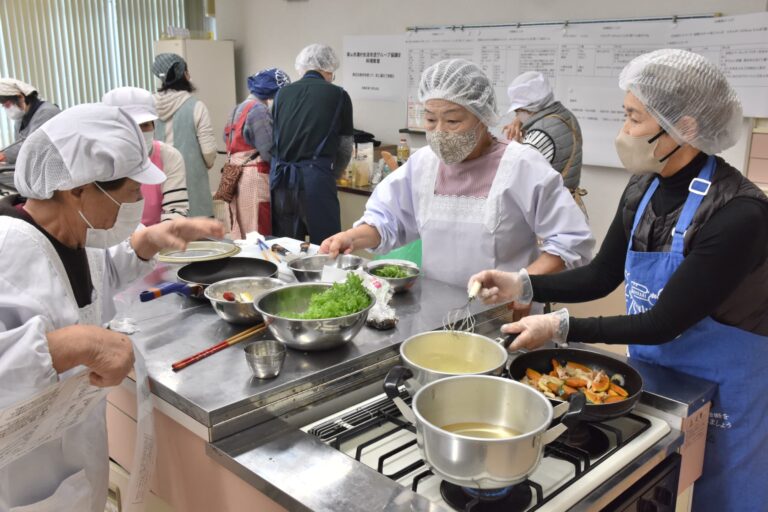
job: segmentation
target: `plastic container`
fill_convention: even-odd
[[[367,155],[359,154],[356,158],[355,164],[354,187],[365,187],[370,184],[371,168],[370,170],[371,161],[367,157]]]
[[[371,177],[371,186],[375,186],[379,184],[383,178],[383,169],[385,164],[383,160],[379,160],[374,166],[373,173]]]

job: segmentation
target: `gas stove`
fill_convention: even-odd
[[[481,511],[557,511],[566,510],[583,499],[604,482],[663,438],[671,430],[666,421],[644,413],[635,412],[612,420],[586,425],[570,437],[566,434],[546,447],[540,464],[525,482],[510,488],[481,492],[461,488],[443,481],[432,473],[423,460],[417,445],[415,428],[402,417],[392,401],[383,395],[379,395],[311,424],[304,426],[302,430],[435,503],[443,505],[447,509]],[[402,397],[408,402],[410,398],[403,391]]]

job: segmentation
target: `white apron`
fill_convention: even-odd
[[[42,445],[34,451],[0,470],[0,481],[8,496],[2,500],[11,512],[87,511],[102,512],[105,504],[108,486],[108,458],[105,416],[106,399],[90,413],[89,418],[68,430],[61,438]],[[78,324],[100,325],[102,317],[100,295],[101,285],[104,275],[103,252],[87,250],[93,288],[91,304],[77,310]],[[73,308],[76,303],[65,269],[53,246],[37,229],[22,220],[17,228],[26,231],[27,236],[39,239],[38,244],[61,281],[60,285],[66,292],[67,298],[61,303]],[[53,489],[54,493],[47,495],[37,495],[34,491]],[[76,368],[59,376],[62,380],[82,368]]]
[[[503,157],[487,198],[480,198],[438,195],[434,193],[438,172],[439,160],[436,156],[431,159],[423,159],[419,175],[415,209],[422,246],[423,269],[426,277],[465,287],[471,275],[482,270],[496,268],[502,270],[516,271],[528,265],[539,256],[536,236],[531,228],[526,224],[516,205],[512,204],[503,197],[512,179],[513,169],[506,165]]]

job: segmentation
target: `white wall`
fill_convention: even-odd
[[[695,2],[679,0],[612,1],[604,0],[476,0],[472,1],[434,0],[391,0],[385,1],[353,0],[216,0],[216,21],[218,38],[235,40],[238,93],[241,97],[247,94],[245,77],[262,68],[276,66],[285,69],[295,79],[294,61],[296,54],[308,43],[319,42],[331,45],[341,55],[343,35],[401,34],[407,26],[419,25],[504,23],[502,22],[597,19],[673,15],[722,13],[728,15],[768,10],[768,0],[699,0]],[[624,170],[587,166],[583,171],[582,186],[590,192],[585,198],[595,236],[601,241],[609,225],[628,176]],[[386,102],[354,101],[354,119],[356,127],[373,133],[385,143],[396,143],[399,138],[398,129],[405,127],[405,106]],[[735,165],[744,166],[746,142],[727,154],[727,158]],[[414,146],[424,144],[414,140]]]

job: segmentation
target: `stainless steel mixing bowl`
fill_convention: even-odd
[[[338,260],[327,255],[318,255],[308,256],[290,261],[288,266],[300,282],[320,282],[322,275],[324,266],[335,265],[344,270],[354,270],[360,267],[363,263],[363,258],[353,255],[342,255],[338,256]]]
[[[283,286],[283,282],[277,279],[265,277],[243,277],[219,281],[207,287],[204,292],[218,316],[224,320],[233,324],[248,325],[256,324],[263,319],[254,307],[254,301],[266,292],[275,288]],[[228,291],[233,292],[237,297],[241,293],[246,292],[253,296],[253,301],[229,301],[223,298],[223,294]]]
[[[371,301],[368,307],[356,313],[341,317],[313,320],[292,319],[282,315],[286,313],[306,311],[312,296],[333,286],[329,283],[299,283],[285,286],[268,292],[255,302],[255,308],[263,317],[273,336],[290,347],[298,350],[311,351],[331,349],[347,343],[358,333],[365,323],[369,311],[375,302],[375,297],[368,291]]]
[[[419,267],[411,261],[398,259],[383,259],[368,262],[365,266],[365,271],[379,279],[387,281],[392,288],[394,293],[399,293],[410,289],[421,274]],[[379,276],[374,273],[374,270],[389,265],[394,265],[408,272],[408,276],[401,278],[391,278]]]

